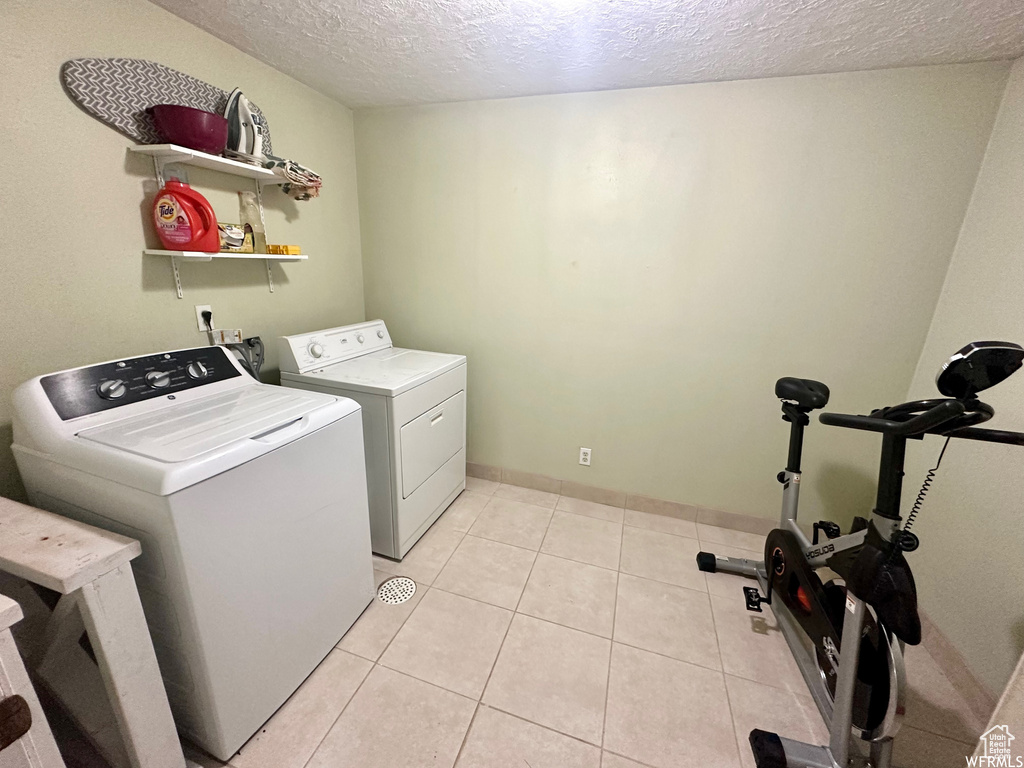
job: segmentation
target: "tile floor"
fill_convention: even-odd
[[[418,582],[416,597],[399,607],[374,602],[321,666],[229,764],[235,768],[751,768],[754,764],[745,736],[756,726],[802,740],[828,740],[820,718],[770,613],[759,617],[744,610],[739,577],[698,572],[693,557],[701,548],[740,557],[757,557],[763,537],[592,503],[523,488],[472,479],[464,492],[401,563],[374,557],[378,583],[396,573]],[[896,763],[904,768],[959,766],[982,727],[928,653],[913,647],[906,662],[912,683],[907,722],[897,740]],[[207,758],[194,758],[203,766],[220,765]]]

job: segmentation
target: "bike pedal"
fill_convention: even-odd
[[[761,608],[761,604],[766,601],[760,594],[757,588],[753,587],[743,587],[746,605],[746,610],[754,612],[763,612]]]
[[[841,529],[839,525],[830,521],[820,521],[814,524],[814,543],[817,543],[817,533],[820,529],[829,540],[841,537]]]

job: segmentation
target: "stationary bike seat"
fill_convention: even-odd
[[[795,402],[799,407],[811,410],[823,408],[828,402],[830,394],[829,388],[825,384],[813,380],[788,377],[783,377],[777,381],[775,389],[776,396],[781,399]]]

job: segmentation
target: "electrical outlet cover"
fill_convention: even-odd
[[[592,452],[591,449],[584,447],[580,447],[579,462],[580,465],[589,466],[591,465]]]
[[[213,323],[212,316],[212,310],[210,305],[195,305],[197,325],[200,332],[204,332],[208,331],[212,328],[216,329],[216,325]],[[207,327],[201,313],[205,312],[211,312],[211,328]]]

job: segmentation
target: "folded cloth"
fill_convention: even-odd
[[[252,165],[256,165],[271,170],[285,181],[281,186],[282,190],[296,200],[303,201],[318,197],[322,181],[321,177],[313,171],[293,161],[280,158],[269,154],[257,156],[227,149],[225,155]]]
[[[265,155],[262,163],[263,167],[271,170],[278,176],[286,180],[281,187],[283,191],[294,199],[302,201],[318,197],[322,181],[321,177],[313,171],[293,161],[276,157],[272,155]]]

